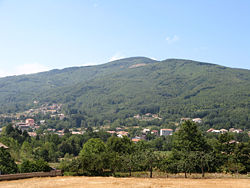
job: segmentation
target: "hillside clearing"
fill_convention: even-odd
[[[6,181],[0,182],[0,187],[9,188],[34,188],[32,187],[41,188],[53,188],[57,187],[64,188],[76,188],[80,187],[89,188],[100,188],[107,187],[114,188],[112,187],[133,188],[140,188],[144,187],[151,188],[161,187],[170,188],[175,188],[179,187],[184,188],[219,188],[250,188],[250,179],[197,179],[167,178],[155,178],[151,179],[147,178],[125,178],[103,177],[55,177],[51,178],[36,178],[19,180],[11,181]]]

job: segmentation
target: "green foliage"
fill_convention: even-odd
[[[21,158],[22,160],[33,159],[33,151],[32,147],[30,143],[25,141],[26,142],[23,142],[20,152]]]
[[[224,67],[217,65],[186,60],[170,59],[163,61],[156,61],[142,57],[124,59],[97,66],[79,67],[56,70],[42,73],[2,78],[0,80],[0,113],[24,111],[26,109],[38,106],[32,102],[36,99],[42,103],[49,102],[64,103],[64,111],[70,115],[70,125],[65,122],[56,124],[57,128],[64,126],[81,127],[86,127],[101,126],[107,120],[115,125],[115,120],[122,119],[126,119],[137,113],[142,114],[149,113],[159,113],[163,117],[162,122],[158,121],[155,125],[164,122],[168,123],[184,117],[199,117],[203,119],[204,127],[208,128],[212,127],[219,128],[250,128],[250,102],[250,75],[249,70],[235,69]],[[151,122],[140,122],[141,127]],[[5,118],[4,123],[11,121]],[[130,122],[131,127],[136,122]],[[138,64],[143,66],[136,67]]]
[[[185,121],[181,126],[180,130],[177,131],[174,135],[174,149],[181,151],[187,151],[185,152],[194,151],[203,151],[207,149],[208,148],[208,144],[206,142],[205,138],[200,131],[195,123],[190,121]]]
[[[178,130],[174,135],[174,139],[173,143],[174,149],[174,154],[178,160],[178,164],[179,170],[185,172],[185,178],[186,176],[187,178],[186,173],[195,171],[195,170],[197,166],[201,169],[202,174],[202,178],[203,177],[209,162],[212,161],[212,155],[208,154],[211,148],[209,146],[205,138],[198,129],[197,125],[194,123],[190,121],[186,121],[181,125],[180,130]]]
[[[17,140],[18,143],[21,144],[26,140],[29,140],[30,138],[27,132],[28,131],[23,131],[23,132],[19,129],[16,127],[17,128],[13,128],[12,124],[8,124],[5,128],[2,134],[2,136],[5,136],[10,137],[16,140]]]
[[[33,161],[25,160],[19,165],[19,169],[20,173],[37,172],[47,172],[51,170],[51,169],[48,164],[48,163],[41,159]]]
[[[134,144],[133,143],[128,137],[119,138],[117,137],[113,136],[109,138],[107,142],[107,146],[110,151],[116,152],[120,154],[123,153],[127,154],[131,154],[132,153],[134,148],[133,147]]]
[[[173,154],[173,152],[169,152],[171,153],[165,154],[162,158],[162,159],[159,163],[159,169],[164,172],[169,173],[175,174],[179,172],[179,168],[180,168],[178,163],[180,162],[175,157]]]
[[[13,139],[12,137],[4,136],[0,136],[0,142],[4,144],[9,147],[8,151],[11,155],[15,161],[19,161],[20,159],[20,145],[17,140]]]
[[[12,174],[17,172],[18,170],[17,166],[14,161],[13,159],[7,150],[1,147],[0,148],[0,170],[1,174]]]
[[[83,145],[83,149],[81,151],[79,155],[80,157],[80,163],[84,174],[89,175],[101,175],[104,173],[104,169],[109,167],[108,166],[109,162],[107,161],[109,160],[108,156],[106,152],[106,146],[102,140],[98,138],[91,138]]]

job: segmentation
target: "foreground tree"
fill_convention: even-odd
[[[7,150],[1,147],[0,148],[0,174],[12,174],[17,172],[18,170],[17,166],[14,161],[13,159]]]
[[[109,157],[109,163],[111,171],[115,174],[116,171],[129,171],[130,176],[131,176],[131,172],[135,169],[136,169],[136,163],[137,157],[134,149],[135,149],[134,144],[128,137],[118,138],[119,137],[111,136],[107,141],[107,150]]]
[[[108,157],[105,143],[100,139],[98,138],[91,138],[84,144],[83,148],[80,153],[80,159],[81,167],[83,171],[84,174],[89,175],[102,175],[104,174],[104,170],[108,168],[109,164],[109,159]]]
[[[214,156],[213,153],[202,151],[195,151],[194,153],[194,157],[192,163],[193,161],[195,165],[200,168],[202,175],[202,177],[205,177],[205,170],[208,169],[209,169],[209,163],[210,163],[214,160]]]
[[[154,177],[153,176],[153,169],[159,166],[159,162],[161,161],[161,157],[158,152],[154,151],[155,150],[149,147],[151,146],[147,143],[149,142],[140,141],[140,142],[136,144],[135,154],[137,154],[137,167],[138,165],[144,170],[148,170],[150,174],[150,178]]]
[[[181,126],[180,130],[177,131],[174,136],[173,145],[173,152],[177,159],[179,159],[179,167],[181,167],[182,168],[178,170],[185,172],[185,179],[187,176],[187,172],[192,173],[190,172],[195,171],[196,167],[200,167],[202,173],[202,177],[204,177],[206,169],[208,165],[210,158],[207,154],[210,149],[210,148],[201,132],[200,130],[199,132],[197,125],[193,122],[189,121],[185,121]]]
[[[160,159],[160,155],[152,150],[153,149],[148,149],[146,150],[142,153],[144,157],[143,164],[144,162],[145,167],[150,173],[150,178],[154,177],[153,176],[153,169],[157,167],[159,163]]]

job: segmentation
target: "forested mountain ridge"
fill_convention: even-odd
[[[144,114],[148,112],[155,113],[159,113],[164,120],[175,121],[181,117],[198,117],[203,118],[205,122],[212,126],[213,125],[232,127],[239,127],[250,128],[250,70],[228,68],[218,65],[187,60],[169,59],[162,61],[156,61],[148,58],[140,57],[123,59],[96,66],[76,67],[50,71],[36,74],[8,77],[0,79],[0,113],[19,111],[32,106],[33,101],[37,99],[40,103],[51,102],[63,104],[68,113],[73,109],[77,109],[88,116],[95,117],[100,123],[106,120],[113,121],[118,118],[122,119],[133,116],[138,113]]]

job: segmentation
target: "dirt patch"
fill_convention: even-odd
[[[131,65],[129,68],[134,68],[144,66],[146,66],[146,64],[142,63],[140,64]]]
[[[7,188],[34,188],[32,187],[39,188],[76,188],[80,187],[89,188],[117,188],[115,187],[124,188],[250,188],[250,179],[193,179],[171,178],[155,178],[151,179],[147,178],[125,178],[103,177],[53,177],[49,178],[37,178],[0,182],[0,187]]]

